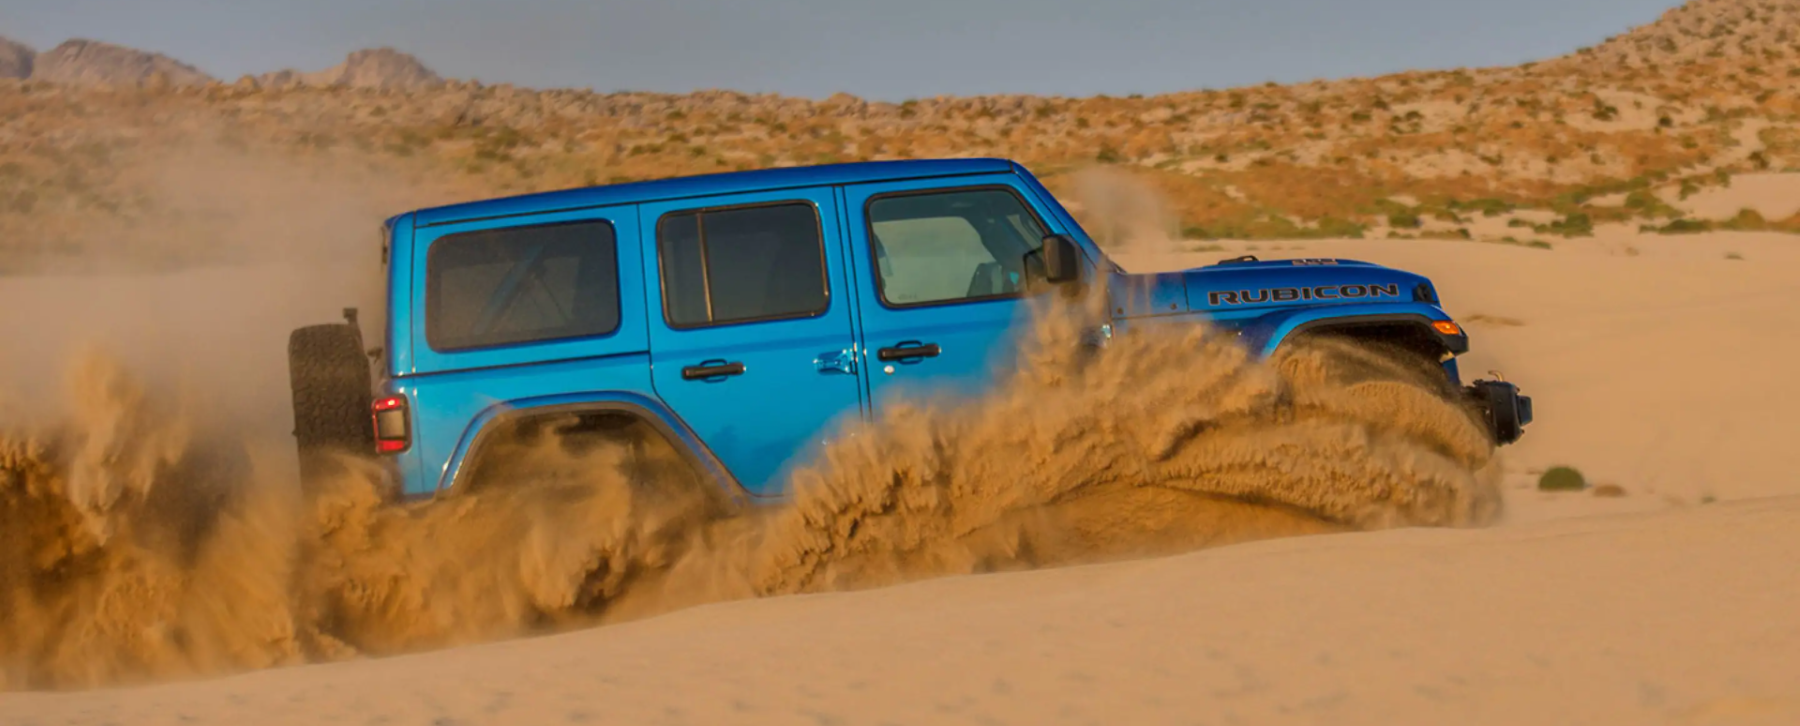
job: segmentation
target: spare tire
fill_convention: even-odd
[[[303,485],[327,474],[332,457],[337,454],[362,455],[372,454],[375,446],[370,414],[373,384],[369,361],[363,349],[359,328],[349,324],[323,324],[296,329],[290,335],[288,352],[294,419],[294,434],[300,458],[300,472]]]

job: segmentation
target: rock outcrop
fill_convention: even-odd
[[[30,78],[34,80],[75,85],[104,85],[139,86],[165,84],[176,85],[201,85],[214,80],[211,76],[192,66],[163,55],[92,40],[73,39],[35,57]]]
[[[443,84],[444,80],[415,57],[391,48],[376,48],[356,51],[350,54],[343,63],[322,71],[310,73],[288,70],[265,74],[255,79],[259,85],[266,88],[303,87],[342,87],[364,89],[407,90],[437,87]]]
[[[36,54],[35,50],[30,47],[0,36],[0,78],[17,79],[30,78]]]

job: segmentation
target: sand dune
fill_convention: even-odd
[[[1800,393],[1778,383],[1800,344],[1800,294],[1793,237],[1714,233],[1676,238],[1611,235],[1562,243],[1552,251],[1493,244],[1433,241],[1332,241],[1286,244],[1264,255],[1333,255],[1390,263],[1434,276],[1476,341],[1467,371],[1500,368],[1538,399],[1541,418],[1522,444],[1505,451],[1507,513],[1499,526],[1473,530],[1420,529],[1306,536],[1132,562],[1012,574],[951,577],[878,590],[731,602],[593,630],[405,656],[271,670],[211,680],[82,693],[16,693],[0,696],[0,722],[44,724],[155,723],[1234,723],[1791,723],[1800,718],[1800,623],[1791,615],[1800,582],[1785,575],[1800,552],[1800,482],[1782,455]],[[1628,492],[1622,499],[1532,491],[1533,470],[1568,463]],[[1204,255],[1139,255],[1122,261],[1140,269],[1203,263],[1250,246]]]
[[[698,724],[1068,723],[1463,724],[1576,723],[1789,724],[1799,717],[1800,628],[1791,616],[1800,581],[1783,576],[1800,550],[1800,501],[1791,498],[1716,505],[1692,511],[1562,520],[1486,531],[1410,530],[1272,541],[1163,559],[1081,568],[934,580],[887,590],[743,602],[695,609],[652,620],[549,638],[506,642],[431,654],[252,673],[215,681],[86,694],[13,694],[0,699],[0,720],[31,724],[342,723],[495,724],[521,723]]]

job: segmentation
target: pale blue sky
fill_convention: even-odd
[[[1656,19],[1673,0],[797,0],[0,0],[0,34],[46,49],[74,35],[164,52],[224,78],[288,67],[312,70],[332,65],[355,48],[387,44],[415,54],[444,75],[533,86],[669,91],[717,88],[821,97],[840,90],[875,99],[990,93],[1119,95],[1378,74],[1408,69],[1502,65],[1556,56]]]

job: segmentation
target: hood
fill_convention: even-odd
[[[1262,261],[1228,261],[1178,272],[1116,275],[1114,285],[1117,312],[1128,317],[1176,314],[1188,312],[1220,313],[1289,307],[1387,302],[1437,302],[1436,292],[1427,277],[1375,264],[1352,260],[1314,258]]]

